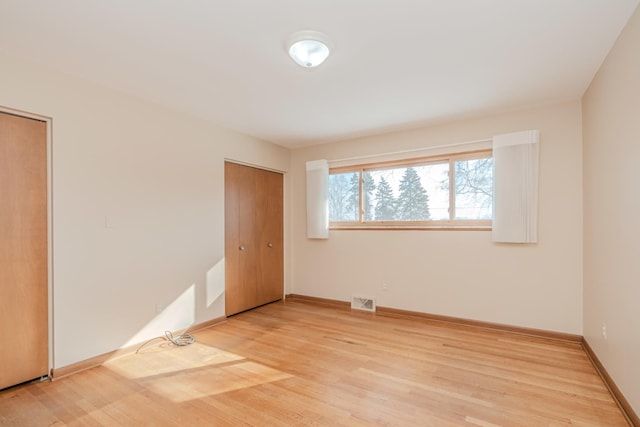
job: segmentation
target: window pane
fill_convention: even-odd
[[[381,170],[365,171],[364,176],[363,188],[364,196],[364,220],[369,221],[419,221],[448,219],[448,206],[449,202],[448,185],[443,185],[448,179],[448,163],[435,163],[426,165],[407,167],[399,167]]]
[[[329,221],[358,221],[359,217],[358,213],[359,209],[359,172],[349,172],[345,173],[329,174]]]
[[[486,220],[492,218],[492,200],[493,158],[478,159],[458,161],[455,162],[455,220]]]
[[[389,227],[415,226],[412,222],[436,222],[436,224],[424,224],[425,228],[444,225],[455,227],[472,225],[478,221],[477,225],[486,225],[492,217],[493,165],[491,154],[488,150],[483,153],[465,153],[446,155],[412,162],[385,166],[381,164],[366,169],[356,166],[350,172],[330,173],[329,180],[329,214],[331,222],[351,223],[356,227],[374,222],[390,222]],[[423,224],[414,224],[421,228]],[[477,158],[484,155],[489,157]]]

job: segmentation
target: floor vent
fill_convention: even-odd
[[[353,309],[366,311],[375,312],[376,310],[376,306],[375,299],[370,297],[354,296],[353,295],[351,303],[351,308]]]

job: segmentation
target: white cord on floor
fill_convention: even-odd
[[[167,339],[175,345],[178,346],[184,346],[192,344],[195,342],[195,338],[193,335],[189,334],[183,334],[176,337],[174,337],[172,333],[169,331],[165,331],[165,335]]]

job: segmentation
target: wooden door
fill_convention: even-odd
[[[284,286],[283,245],[283,179],[282,174],[227,162],[225,166],[225,298],[227,316],[241,312],[282,298]]]
[[[0,113],[0,389],[48,375],[48,297],[47,176],[46,122]]]
[[[258,286],[256,260],[256,249],[253,244],[253,238],[255,227],[254,201],[256,192],[256,182],[254,168],[245,167],[231,163],[225,163],[225,304],[227,316],[255,307],[257,303],[257,290]]]
[[[258,281],[261,285],[258,291],[258,305],[282,299],[284,291],[283,212],[283,174],[258,169],[258,179],[259,185],[256,197],[256,203],[260,212],[256,219],[258,234],[257,232],[255,243],[258,250],[257,259],[257,264]]]

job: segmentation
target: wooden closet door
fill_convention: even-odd
[[[227,162],[225,166],[225,300],[227,316],[241,312],[283,298],[283,201],[282,174]]]
[[[259,305],[282,299],[283,295],[284,273],[283,240],[283,176],[279,173],[263,170],[258,170],[258,188],[256,201],[257,211],[261,213],[256,217],[258,234],[256,236],[256,244],[258,248],[258,258],[257,263],[259,287]]]
[[[36,120],[0,113],[0,389],[48,375],[48,305],[47,178],[46,123]]]
[[[255,250],[253,242],[254,226],[254,206],[256,177],[254,169],[227,162],[225,166],[225,304],[227,316],[246,310],[255,306],[257,287],[257,276]]]

